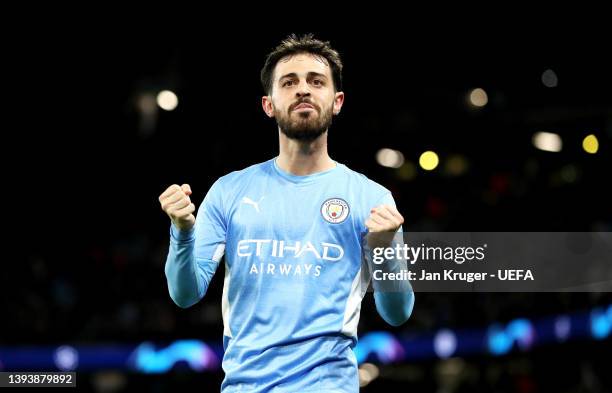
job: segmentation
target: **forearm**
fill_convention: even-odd
[[[410,283],[407,279],[392,280],[386,279],[375,280],[373,284],[376,307],[379,314],[387,323],[394,326],[398,326],[406,322],[409,318],[414,307],[415,297],[413,289]],[[376,264],[372,264],[373,271],[378,270],[380,274],[375,274],[374,277],[383,277],[396,276],[408,269],[406,260],[395,258],[385,259],[382,263]],[[403,241],[401,232],[397,232],[392,239],[384,238],[370,235],[373,239],[382,242],[378,246],[395,248],[395,246],[403,246]]]
[[[393,292],[384,292],[380,291],[374,293],[376,308],[380,316],[388,323],[393,326],[397,326],[401,325],[407,321],[411,315],[415,301],[415,297],[410,284],[407,285],[411,288],[405,291]]]
[[[193,230],[188,232],[180,232],[175,227],[171,227],[170,247],[165,266],[165,272],[169,293],[172,299],[179,307],[186,308],[193,305],[203,298],[214,273],[217,265],[213,262],[204,262],[200,264],[196,261],[194,254],[195,236]]]

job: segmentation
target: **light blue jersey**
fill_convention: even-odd
[[[189,307],[202,298],[221,259],[225,254],[225,271],[222,305],[224,327],[223,392],[359,392],[357,365],[352,349],[356,343],[361,301],[371,280],[369,271],[362,262],[361,246],[371,208],[383,204],[395,205],[389,190],[338,162],[332,170],[305,176],[297,176],[283,172],[273,159],[220,177],[212,186],[198,210],[195,228],[190,232],[180,232],[172,225],[170,250],[166,264],[166,274],[171,297],[180,307]],[[393,324],[402,323],[410,315],[414,299],[411,293],[382,294],[376,298],[377,309],[384,319]]]

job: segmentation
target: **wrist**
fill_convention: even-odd
[[[178,226],[173,222],[172,222],[170,230],[171,237],[175,240],[180,241],[190,241],[195,238],[194,233],[195,231],[193,226],[189,228],[182,228]]]

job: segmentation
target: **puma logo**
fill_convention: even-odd
[[[259,205],[259,204],[264,197],[263,196],[256,202],[254,201],[248,197],[243,197],[242,199],[242,203],[250,205],[252,205],[258,213],[260,212]]]

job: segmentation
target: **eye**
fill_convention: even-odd
[[[315,79],[314,81],[313,79],[313,84],[318,86],[323,85],[323,81],[319,79]]]
[[[283,88],[284,87],[289,86],[293,84],[293,81],[291,80],[286,80],[286,81],[282,83]]]

